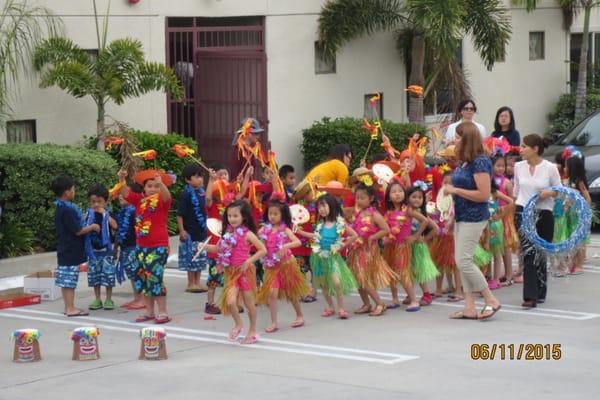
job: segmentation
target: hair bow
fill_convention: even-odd
[[[568,145],[564,150],[561,156],[562,156],[563,161],[566,161],[568,158],[573,157],[583,158],[583,156],[581,152],[574,146],[572,145]]]
[[[423,191],[427,191],[429,188],[429,186],[424,181],[418,180],[413,183],[414,188],[415,187],[417,187],[423,190]]]

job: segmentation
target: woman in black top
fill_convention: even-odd
[[[491,136],[498,138],[502,136],[506,138],[510,145],[515,146],[520,146],[520,133],[516,130],[514,117],[512,109],[506,106],[502,106],[504,107],[499,108],[496,114],[494,125],[494,131]]]

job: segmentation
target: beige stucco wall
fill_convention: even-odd
[[[479,109],[476,120],[484,125],[490,133],[493,129],[493,125],[496,112],[499,107],[506,105],[513,109],[518,130],[524,135],[531,133],[544,133],[547,128],[547,115],[556,103],[560,95],[567,90],[567,65],[564,60],[568,59],[567,47],[568,37],[563,28],[561,11],[554,2],[542,2],[541,7],[532,13],[527,13],[523,8],[514,8],[510,10],[512,21],[512,33],[505,60],[494,65],[492,71],[488,71],[475,51],[469,38],[464,39],[464,63],[471,83],[473,95]],[[545,31],[545,60],[529,61],[529,31]]]

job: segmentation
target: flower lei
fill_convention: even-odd
[[[150,231],[152,223],[150,219],[150,215],[154,213],[158,205],[159,197],[158,192],[157,194],[147,197],[140,202],[140,213],[136,215],[136,220],[135,229],[137,237],[144,237],[148,235]]]
[[[129,231],[130,227],[131,216],[135,211],[135,207],[129,205],[123,208],[122,208],[118,215],[118,220],[117,243],[122,244],[125,240]]]
[[[345,231],[345,222],[344,217],[338,216],[335,224],[337,237],[335,243],[331,245],[330,249],[329,251],[321,249],[320,240],[321,242],[321,231],[325,225],[322,221],[318,223],[314,233],[315,237],[312,242],[311,246],[313,253],[323,257],[329,256],[329,253],[334,254],[338,253],[343,246],[343,235]]]
[[[260,237],[260,239],[267,243],[273,234],[275,237],[275,250],[266,256],[261,259],[261,260],[265,268],[272,268],[278,264],[282,260],[278,255],[279,252],[283,247],[286,242],[287,235],[285,231],[286,225],[282,223],[279,229],[275,229],[272,224],[267,223],[263,227]]]
[[[72,202],[59,199],[55,200],[55,205],[58,207],[65,207],[70,209],[74,211],[76,214],[81,225],[83,222],[83,217],[82,212],[78,206]]]
[[[229,226],[227,229],[227,231],[221,238],[218,245],[218,252],[217,265],[223,268],[231,267],[231,258],[233,251],[237,244],[239,240],[244,240],[245,237],[248,231],[248,228],[240,226],[234,229],[233,227]]]
[[[205,196],[205,192],[203,188],[195,189],[189,185],[186,185],[185,188],[186,193],[188,193],[190,197],[196,219],[201,229],[204,231],[206,230],[206,218],[204,208],[200,203],[200,196]]]

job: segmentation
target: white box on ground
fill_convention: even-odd
[[[61,298],[62,296],[60,287],[55,286],[55,277],[53,271],[46,271],[35,273],[25,276],[24,281],[24,293],[39,294],[42,300],[48,300],[53,301]]]

